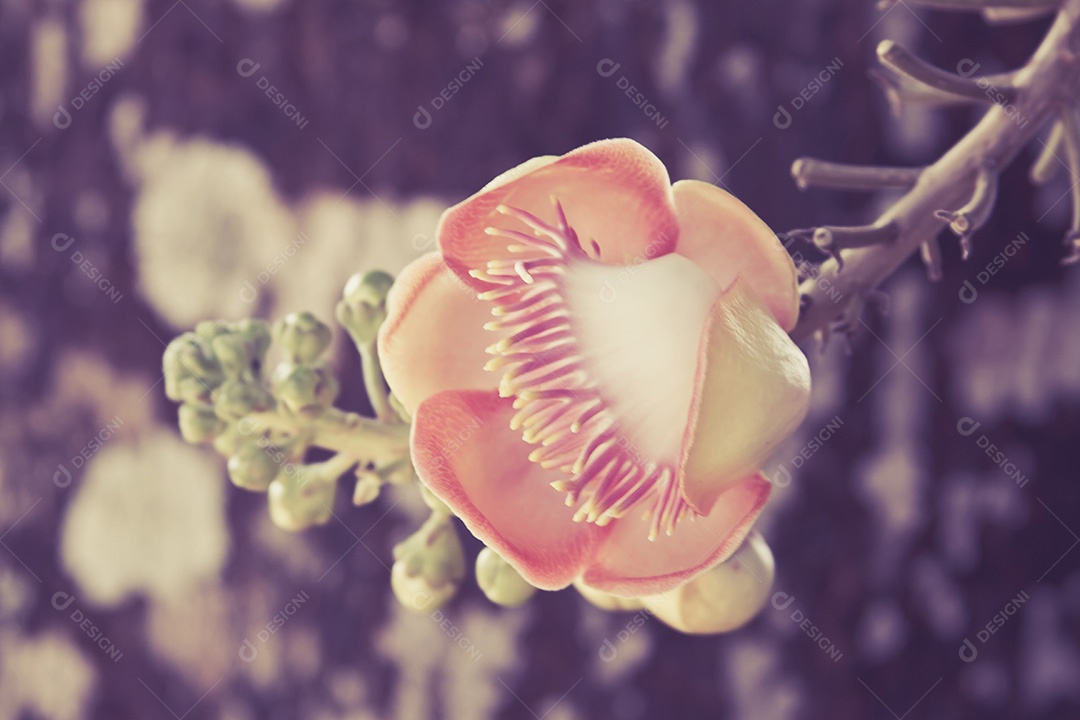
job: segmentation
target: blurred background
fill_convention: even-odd
[[[517,611],[491,606],[471,581],[440,617],[406,613],[389,592],[390,551],[424,516],[414,493],[353,509],[342,486],[337,522],[293,536],[270,524],[263,497],[231,487],[218,455],[183,443],[161,384],[164,343],[201,320],[311,311],[328,321],[347,275],[376,267],[393,272],[431,248],[440,211],[522,160],[614,136],[634,137],[662,157],[672,175],[723,183],[776,229],[866,222],[889,198],[794,188],[788,167],[800,154],[840,161],[917,165],[932,161],[978,117],[971,109],[909,109],[895,119],[867,74],[880,39],[897,39],[943,68],[971,59],[991,73],[1023,63],[1048,22],[991,28],[975,17],[894,5],[886,13],[861,0],[697,2],[219,0],[0,0],[0,719],[253,718],[744,718],[1074,718],[1080,716],[1080,512],[1076,455],[1080,431],[1080,277],[1058,266],[1068,211],[1066,175],[1036,191],[1026,180],[1029,152],[1003,176],[997,209],[967,263],[945,242],[945,278],[932,284],[915,259],[888,282],[889,314],[869,311],[848,355],[841,342],[811,355],[816,391],[811,415],[768,470],[777,488],[761,526],[777,558],[776,596],[754,623],[726,637],[686,638],[651,620],[597,611],[573,592],[544,593]],[[333,347],[347,409],[366,409],[355,352],[338,336]],[[998,272],[980,275],[1009,246]]]

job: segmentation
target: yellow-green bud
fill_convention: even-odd
[[[308,312],[292,313],[274,324],[274,338],[297,364],[314,364],[330,344],[332,337],[331,329]]]
[[[244,337],[249,349],[250,356],[255,363],[261,364],[264,360],[271,343],[271,335],[266,322],[262,320],[252,319],[246,319],[238,322],[237,331]]]
[[[228,460],[227,467],[230,480],[237,486],[251,491],[260,492],[266,491],[281,469],[278,462],[258,444],[250,442],[241,442],[234,453]]]
[[[494,603],[507,607],[516,607],[524,603],[535,594],[536,588],[527,582],[516,569],[489,547],[485,547],[477,556],[475,573],[478,585],[488,599]]]
[[[392,276],[382,271],[372,271],[364,274],[356,274],[350,277],[343,291],[343,297],[336,307],[336,317],[341,324],[346,327],[357,342],[366,343],[373,342],[386,315],[385,300],[394,281]]]
[[[228,380],[213,392],[214,411],[221,418],[227,420],[238,420],[253,412],[259,412],[267,410],[274,406],[273,397],[261,386],[236,380]]]
[[[223,377],[219,364],[202,344],[198,336],[193,333],[185,333],[171,341],[163,354],[162,365],[165,378],[165,393],[173,401],[194,402],[206,402],[212,389],[220,383]]]
[[[291,411],[297,412],[305,408],[320,405],[327,406],[332,405],[340,389],[340,385],[330,370],[326,368],[315,368],[303,365],[282,364],[275,371],[274,389],[277,396]]]
[[[225,430],[226,424],[209,408],[185,402],[178,408],[178,423],[181,434],[185,441],[195,444],[209,442]]]
[[[395,560],[391,574],[391,585],[397,599],[405,608],[419,612],[430,612],[442,606],[453,597],[465,576],[465,558],[456,532],[447,516],[433,514],[415,534],[396,546],[393,551]]]
[[[252,360],[250,349],[244,338],[237,333],[224,333],[216,336],[210,341],[210,345],[225,374],[232,378],[236,378],[251,368]]]
[[[336,484],[332,482],[323,482],[319,477],[306,477],[305,467],[301,465],[286,465],[285,469],[270,484],[268,490],[269,511],[271,519],[279,528],[290,531],[297,531],[328,522],[331,518]]]
[[[383,481],[376,473],[361,471],[357,473],[357,481],[354,489],[353,498],[353,504],[357,506],[362,506],[375,501],[378,497],[380,493]]]
[[[239,448],[241,444],[250,440],[249,438],[239,432],[235,422],[228,422],[224,431],[222,432],[213,439],[213,445],[216,451],[221,455],[227,458],[232,456]]]
[[[231,332],[230,322],[221,320],[208,320],[197,323],[195,327],[195,334],[208,345],[218,336]]]
[[[735,630],[750,621],[764,606],[770,594],[775,572],[773,555],[759,532],[753,531],[731,557],[681,586],[666,593],[643,599],[646,606],[663,622],[673,628],[689,634],[713,634]]]

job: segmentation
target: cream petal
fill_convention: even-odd
[[[810,376],[807,359],[776,322],[772,315],[746,281],[739,277],[714,305],[705,328],[700,349],[693,404],[682,450],[681,479],[686,499],[700,512],[707,512],[731,484],[758,470],[778,444],[798,426],[809,408]]]

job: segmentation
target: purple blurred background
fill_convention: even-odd
[[[888,281],[889,313],[868,312],[849,356],[839,342],[811,355],[816,388],[811,415],[767,470],[778,486],[761,526],[779,563],[774,600],[750,626],[725,637],[695,638],[588,606],[575,592],[543,593],[521,610],[488,604],[472,581],[438,619],[400,610],[389,591],[390,548],[414,530],[424,510],[413,495],[390,496],[359,510],[339,496],[338,522],[293,536],[273,527],[262,497],[231,487],[217,455],[182,443],[159,378],[163,343],[202,320],[311,310],[328,321],[347,275],[374,267],[395,271],[431,247],[440,211],[524,159],[615,136],[635,137],[664,159],[672,176],[715,181],[734,192],[776,229],[866,222],[889,198],[794,188],[788,167],[801,154],[843,162],[930,163],[974,121],[974,110],[911,108],[895,119],[867,74],[880,39],[897,39],[944,69],[971,59],[992,73],[1023,63],[1047,23],[989,27],[977,18],[898,5],[885,13],[857,0],[790,2],[333,2],[326,0],[0,0],[0,600],[0,720],[19,718],[490,718],[1074,718],[1080,715],[1080,508],[1075,460],[1080,431],[1080,278],[1057,265],[1068,210],[1066,174],[1037,191],[1026,181],[1031,152],[1003,175],[997,209],[967,263],[945,242],[945,277],[932,284],[915,259]],[[338,337],[334,349],[348,409],[366,409],[355,353]]]

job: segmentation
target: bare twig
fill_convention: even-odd
[[[953,233],[959,237],[962,253],[962,258],[966,260],[970,255],[970,236],[987,221],[993,209],[997,194],[997,175],[993,170],[983,168],[976,177],[972,196],[964,206],[955,212],[941,209],[934,212],[937,218],[946,222]]]
[[[1043,185],[1054,177],[1060,169],[1061,163],[1058,156],[1063,140],[1063,126],[1060,121],[1054,124],[1048,138],[1029,172],[1029,180],[1036,185]]]
[[[850,190],[869,191],[888,188],[911,188],[916,182],[923,168],[909,168],[869,166],[835,163],[804,157],[796,160],[792,165],[791,173],[800,190],[815,186]]]
[[[1065,0],[1052,26],[1029,62],[1011,76],[1015,96],[1008,110],[995,102],[975,127],[937,161],[923,170],[914,186],[872,224],[879,227],[893,223],[899,230],[895,242],[845,251],[844,272],[833,258],[823,263],[816,274],[802,283],[800,289],[808,298],[792,336],[800,343],[823,329],[846,310],[849,303],[877,286],[914,252],[939,234],[943,226],[933,212],[943,207],[962,207],[969,199],[977,178],[986,168],[1004,169],[1047,121],[1067,102],[1074,102],[1079,82],[1076,55],[1080,42],[1080,0]],[[972,0],[923,0],[919,3],[955,9],[982,10],[983,3]],[[1011,0],[994,3],[1002,7],[1047,7],[1048,2]],[[1021,124],[1016,117],[1031,120]]]
[[[906,0],[912,4],[944,10],[968,11],[981,12],[990,4],[999,9],[1024,9],[1029,10],[1058,8],[1061,4],[1060,0],[993,0],[992,4],[984,0]],[[882,0],[878,3],[880,8],[885,9],[895,4],[900,0]]]
[[[993,100],[986,93],[987,78],[980,84],[979,80],[965,77],[939,69],[917,58],[896,42],[886,39],[878,45],[877,52],[878,58],[882,65],[890,70],[932,90],[954,97],[956,101],[964,101],[978,103],[989,103]],[[991,83],[999,87],[1006,102],[1011,102],[1015,93],[1008,83]]]

